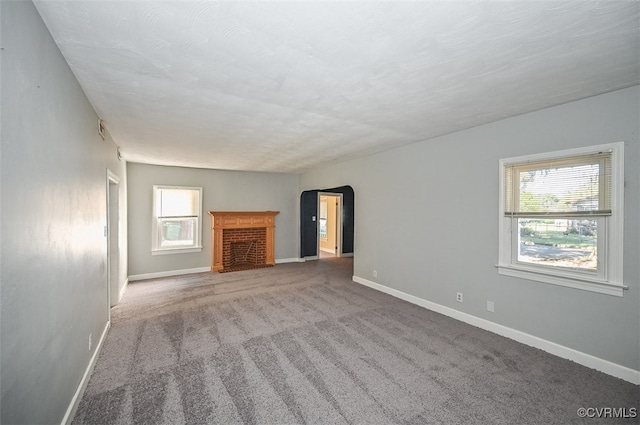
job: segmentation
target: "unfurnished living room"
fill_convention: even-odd
[[[637,423],[640,394],[640,1],[400,1],[4,0],[0,4],[1,109],[0,420],[1,424],[506,424]]]

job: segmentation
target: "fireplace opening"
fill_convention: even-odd
[[[258,258],[258,248],[257,250],[258,240],[242,242],[231,242],[231,259],[230,266],[232,267],[260,265],[263,261]]]
[[[246,270],[271,266],[266,263],[266,228],[244,228],[242,229],[223,229],[223,269],[219,272],[224,272]]]

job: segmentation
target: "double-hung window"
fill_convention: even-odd
[[[623,197],[624,191],[623,142],[586,148],[522,157],[502,159],[500,165],[499,270],[502,274],[614,295],[622,296],[624,287],[622,279],[623,240]]]
[[[152,249],[152,254],[180,253],[201,251],[202,216],[201,212],[202,188],[194,187],[170,186],[163,186],[155,185],[153,190]]]

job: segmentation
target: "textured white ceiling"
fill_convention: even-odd
[[[37,8],[98,114],[102,117],[127,161],[223,169],[288,172],[300,172],[330,161],[356,157],[605,92],[640,84],[640,4],[636,1],[530,1],[526,2],[436,1],[391,2],[373,1],[251,1],[36,1]]]

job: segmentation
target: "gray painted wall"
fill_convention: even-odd
[[[2,2],[1,6],[2,61],[1,68],[2,112],[1,201],[1,353],[0,374],[2,423],[60,423],[75,393],[108,320],[106,241],[103,232],[106,221],[106,168],[120,177],[120,217],[126,217],[126,168],[116,157],[116,147],[110,139],[103,141],[97,134],[97,117],[31,2]],[[126,223],[121,219],[121,286],[126,282]],[[93,336],[93,347],[89,350],[89,333]]]
[[[623,90],[508,119],[363,158],[321,168],[301,175],[300,190],[351,184],[355,192],[355,224],[354,275],[404,292],[592,355],[636,370],[640,370],[640,199],[639,87]],[[498,275],[496,268],[498,249],[498,160],[502,158],[607,143],[625,140],[625,228],[624,279],[630,288],[622,298]],[[486,312],[486,300],[495,301],[495,313]],[[464,304],[456,303],[456,291],[464,292]],[[372,269],[378,270],[378,278],[372,278]]]
[[[298,258],[298,176],[288,174],[227,171],[177,167],[170,167],[133,163],[127,165],[128,172],[129,220],[129,276],[178,270],[185,270],[211,266],[211,221],[207,211],[214,210],[224,211],[229,210],[270,210],[281,211],[276,217],[275,256],[276,260]],[[175,185],[203,187],[203,250],[198,253],[188,253],[151,256],[151,228],[153,185]]]

